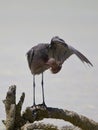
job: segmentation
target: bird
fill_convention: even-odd
[[[51,39],[50,43],[39,43],[39,44],[34,46],[26,53],[27,57],[28,65],[32,75],[33,75],[33,106],[36,106],[35,99],[35,75],[37,75],[41,74],[42,76],[41,84],[42,88],[42,100],[43,100],[42,102],[43,106],[46,106],[44,92],[44,77],[43,73],[47,70],[50,69],[50,71],[54,74],[58,73],[61,69],[63,64],[71,55],[75,54],[83,63],[87,63],[88,65],[93,66],[93,64],[79,51],[73,47],[67,44],[64,40],[57,36],[55,36]]]

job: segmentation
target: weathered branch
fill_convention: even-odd
[[[40,130],[82,130],[80,128],[73,126],[69,126],[59,127],[53,124],[51,124],[47,123],[49,124],[41,122],[37,122],[35,123],[28,123],[24,125],[21,129],[22,130],[34,130],[32,129],[37,130],[35,129]]]
[[[13,86],[9,87],[9,89],[7,93],[5,101],[4,99],[3,102],[5,105],[6,116],[6,120],[2,122],[5,124],[6,127],[6,130],[13,130],[14,128],[15,116],[16,106],[15,108],[16,96],[15,98],[16,94],[16,87],[14,84]]]
[[[10,86],[6,96],[6,98],[7,99],[3,100],[3,102],[5,106],[6,116],[6,120],[4,120],[2,121],[6,127],[6,130],[13,130],[14,129],[15,130],[22,125],[23,121],[23,117],[22,119],[21,114],[22,105],[24,101],[25,94],[23,92],[22,95],[17,105],[16,102],[16,87],[17,86],[13,85],[11,86]]]
[[[31,121],[29,122],[34,122],[36,120],[38,121],[43,119],[46,118],[62,119],[65,121],[68,121],[74,125],[79,127],[83,129],[84,130],[98,130],[98,123],[96,123],[96,122],[92,120],[87,118],[87,117],[80,115],[75,112],[61,109],[48,107],[46,108],[41,105],[37,105],[37,106],[33,108],[29,107],[28,107],[23,115],[23,116],[25,119]]]
[[[24,125],[21,129],[22,130],[31,130],[36,129],[40,130],[41,129],[45,129],[46,128],[48,130],[57,130],[57,126],[51,125],[52,124],[47,124],[36,122],[38,123],[28,123]]]
[[[75,112],[61,109],[49,107],[44,106],[41,104],[37,105],[33,107],[28,107],[22,115],[21,116],[21,111],[25,96],[25,95],[23,92],[18,103],[16,105],[16,86],[14,85],[10,87],[7,93],[6,98],[3,102],[5,106],[6,116],[6,120],[3,120],[4,125],[6,126],[6,130],[32,130],[37,128],[38,129],[40,125],[41,127],[39,128],[46,129],[46,127],[53,127],[50,129],[56,130],[57,128],[52,125],[48,126],[44,124],[38,125],[35,124],[34,121],[39,121],[45,118],[48,118],[61,119],[65,121],[67,121],[73,124],[74,126],[77,126],[83,130],[98,130],[98,123],[82,115],[80,115]],[[74,129],[78,127],[76,127],[71,129],[69,130],[76,130]],[[30,123],[25,123],[28,122]],[[62,130],[64,130],[63,128]],[[78,128],[77,130],[79,130]]]

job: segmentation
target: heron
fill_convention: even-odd
[[[65,61],[72,55],[75,54],[83,63],[87,63],[88,65],[93,66],[93,64],[79,51],[73,47],[67,44],[64,40],[57,36],[56,36],[52,38],[50,43],[40,43],[37,45],[32,47],[27,53],[27,57],[28,65],[32,75],[33,75],[33,106],[36,106],[35,99],[35,75],[41,74],[42,76],[41,84],[42,88],[42,101],[43,99],[42,103],[45,107],[46,106],[45,102],[44,91],[44,79],[43,75],[44,71],[47,71],[45,70],[50,69],[50,71],[54,74],[58,73],[61,69],[64,62]]]

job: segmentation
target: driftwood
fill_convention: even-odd
[[[67,121],[73,124],[75,126],[68,127],[66,126],[61,128],[61,130],[98,130],[98,123],[82,115],[80,115],[75,112],[61,109],[57,108],[48,107],[44,106],[41,104],[37,105],[33,107],[27,107],[25,111],[21,114],[21,111],[25,96],[25,92],[24,94],[23,92],[18,103],[16,105],[16,86],[14,85],[12,86],[10,86],[6,96],[6,98],[3,102],[5,106],[6,118],[6,120],[3,120],[3,122],[6,128],[6,130],[32,130],[36,129],[51,130],[60,130],[55,125],[40,123],[39,122],[35,123],[35,121],[39,121],[45,118],[48,118],[61,119],[65,121]]]

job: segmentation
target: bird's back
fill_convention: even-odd
[[[49,44],[39,44],[33,47],[27,52],[27,56],[28,64],[32,74],[39,74],[43,72],[44,71],[49,68],[48,64],[47,66],[46,63],[48,60],[48,50]]]

